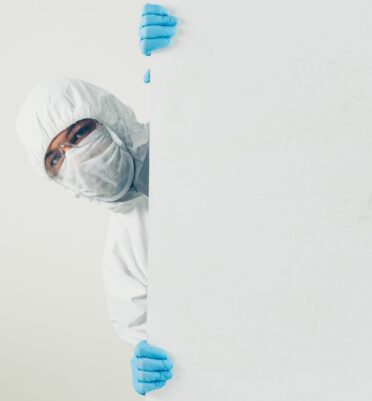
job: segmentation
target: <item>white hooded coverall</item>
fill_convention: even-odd
[[[117,332],[122,339],[134,347],[138,342],[146,338],[147,262],[147,229],[149,154],[149,126],[138,122],[133,111],[111,93],[88,82],[75,78],[62,77],[43,81],[31,89],[17,116],[16,129],[33,167],[41,175],[51,180],[46,171],[44,161],[47,148],[56,135],[77,121],[89,118],[98,120],[114,133],[115,139],[125,146],[133,158],[135,169],[135,176],[130,191],[117,201],[111,202],[88,198],[93,201],[99,203],[110,210],[107,236],[103,256],[102,274],[109,315]]]

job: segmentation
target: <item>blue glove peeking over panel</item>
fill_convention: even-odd
[[[168,10],[160,5],[148,3],[144,5],[141,18],[139,31],[140,47],[143,54],[150,57],[152,51],[167,47],[171,44],[171,39],[176,33],[176,27],[178,22],[176,17],[169,14]],[[144,77],[144,83],[150,83],[150,70],[147,70]]]

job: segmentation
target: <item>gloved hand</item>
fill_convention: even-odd
[[[150,57],[152,51],[169,46],[172,38],[176,33],[177,18],[169,14],[168,10],[159,5],[149,3],[144,5],[141,18],[139,31],[140,47],[143,54]],[[143,80],[146,83],[150,82],[150,70],[147,70]]]
[[[165,351],[159,348],[154,347],[148,344],[146,340],[142,340],[137,344],[131,361],[132,373],[132,380],[133,386],[137,393],[144,395],[149,392],[160,388],[164,386],[167,380],[171,379],[173,376],[172,367],[173,369],[173,362]]]

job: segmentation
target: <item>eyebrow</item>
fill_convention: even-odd
[[[65,135],[68,137],[72,130],[78,123],[79,121],[71,125],[67,128],[67,131]],[[44,160],[47,160],[49,156],[55,152],[57,150],[51,150],[47,152],[45,156]]]

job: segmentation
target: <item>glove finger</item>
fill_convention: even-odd
[[[147,3],[148,4],[145,4],[142,11],[142,15],[148,14],[165,15],[169,15],[169,13],[167,9],[161,6],[160,5]]]
[[[147,382],[141,382],[133,381],[133,385],[135,389],[140,395],[144,395],[149,392],[160,388],[164,386],[166,382],[165,381]]]
[[[138,382],[147,382],[162,381],[166,381],[172,378],[173,376],[173,371],[171,370],[157,371],[150,371],[140,370],[136,368],[133,371],[133,375]]]
[[[155,25],[162,26],[173,26],[177,25],[178,21],[176,17],[174,16],[162,16],[150,14],[149,15],[145,15],[141,17],[140,27]]]
[[[162,371],[169,370],[173,368],[173,362],[169,359],[162,359],[140,358],[136,358],[134,364],[135,367],[140,370],[151,371]]]
[[[151,73],[149,68],[145,73],[145,74],[143,79],[145,84],[150,83],[151,79]]]
[[[134,351],[134,353],[137,357],[142,358],[164,359],[168,359],[168,355],[166,351],[158,347],[151,346],[146,340],[142,340],[144,341],[139,342],[136,347]]]
[[[152,51],[166,47],[169,45],[171,39],[170,37],[164,38],[148,39],[144,39],[140,41],[140,46],[142,51],[144,55],[150,56]]]
[[[176,33],[176,27],[171,26],[167,26],[149,25],[151,26],[146,26],[141,28],[139,32],[139,36],[141,40],[144,39],[148,39],[161,38],[174,36]]]

